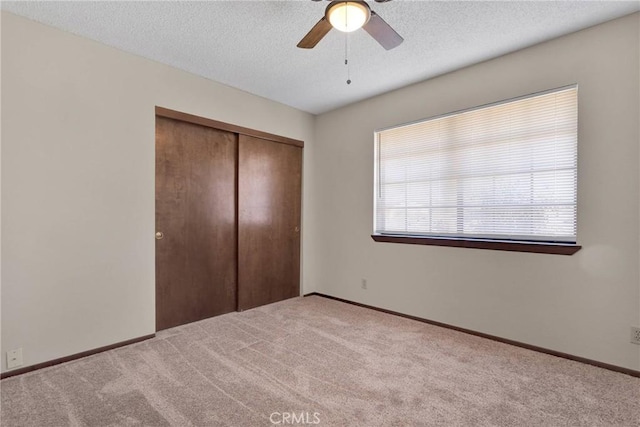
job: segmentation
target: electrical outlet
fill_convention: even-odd
[[[640,345],[640,328],[636,327],[631,327],[630,341],[631,343]]]
[[[18,349],[7,351],[7,368],[9,369],[17,367],[22,366],[23,363],[22,348],[18,348]]]
[[[361,279],[361,288],[364,290],[368,289],[367,288],[367,280],[365,279]]]

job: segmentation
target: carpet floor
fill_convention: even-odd
[[[232,313],[160,332],[154,339],[0,381],[2,427],[27,426],[261,426],[284,425],[357,426],[640,426],[640,379],[630,376],[316,296],[297,298],[239,313]]]

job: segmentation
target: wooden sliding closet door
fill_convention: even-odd
[[[237,259],[236,198],[236,166],[237,134],[168,118],[156,116],[156,245],[156,329],[160,330],[195,321],[236,310],[237,285],[236,280]]]
[[[243,310],[297,296],[300,292],[300,228],[302,147],[275,142],[249,136],[239,135],[238,203],[238,310]]]

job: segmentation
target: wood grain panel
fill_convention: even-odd
[[[236,263],[237,258],[236,201],[236,178],[237,134],[156,116],[156,230],[164,233],[164,238],[156,241],[156,329],[160,330],[236,310]]]
[[[290,145],[275,143],[258,138],[239,135],[238,214],[238,309],[243,310],[297,296],[300,294],[300,228],[301,192],[302,148]]]
[[[509,241],[505,241],[474,239],[415,236],[385,235],[375,234],[371,236],[373,240],[377,242],[398,243],[421,245],[443,246],[508,251],[525,252],[564,255],[572,255],[582,248],[580,245],[559,243],[537,242]]]

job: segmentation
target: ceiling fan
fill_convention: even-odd
[[[393,49],[402,43],[404,39],[387,23],[375,12],[371,10],[368,4],[364,1],[355,1],[333,0],[327,7],[324,15],[296,46],[300,48],[311,49],[333,28],[345,32],[351,32],[356,30],[362,28],[368,33],[381,45],[387,50]],[[391,0],[374,0],[378,3],[384,3]]]

